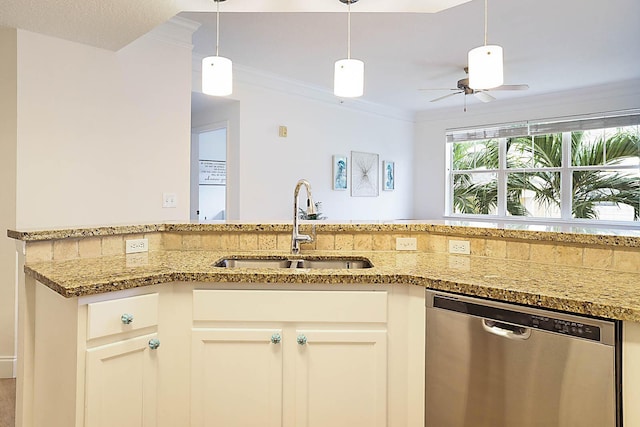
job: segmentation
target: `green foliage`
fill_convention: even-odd
[[[603,203],[623,204],[634,207],[634,220],[640,219],[640,180],[635,176],[621,172],[594,170],[573,171],[572,182],[573,217],[597,219],[597,205]],[[640,154],[640,139],[638,133],[619,132],[608,138],[603,137],[590,141],[580,132],[572,132],[571,137],[571,161],[573,166],[588,166],[619,165],[628,159],[637,158]],[[536,202],[542,205],[560,207],[561,173],[539,170],[531,173],[507,173],[507,210],[510,215],[521,216],[530,216],[522,202],[524,191],[532,191]],[[525,168],[562,168],[562,133],[539,136],[511,138],[507,140],[507,162],[510,169]],[[487,214],[495,210],[498,202],[496,179],[482,183],[474,182],[471,174],[454,174],[453,201],[455,212],[471,214]],[[497,141],[471,142],[453,144],[453,162],[455,170],[490,170],[499,168],[498,145]]]
[[[327,218],[328,217],[322,215],[321,211],[322,207],[322,202],[315,202],[314,205],[316,209],[316,214],[308,214],[306,210],[301,208],[298,209],[298,213],[299,219],[304,220],[322,220]]]

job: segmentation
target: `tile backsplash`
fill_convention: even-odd
[[[395,238],[400,237],[416,237],[418,251],[432,253],[448,253],[448,240],[469,240],[471,256],[529,261],[539,263],[577,266],[640,273],[640,249],[633,247],[621,247],[593,244],[571,243],[495,237],[482,237],[459,234],[441,234],[429,232],[363,232],[334,231],[317,233],[314,243],[302,244],[303,251],[317,250],[338,251],[395,251]],[[26,242],[26,263],[54,261],[115,255],[123,255],[125,251],[125,239],[147,238],[149,242],[149,250],[196,250],[235,251],[289,251],[291,240],[290,233],[266,231],[209,231],[189,232],[163,231],[146,233]],[[306,234],[311,230],[302,230]]]

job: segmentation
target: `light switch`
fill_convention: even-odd
[[[288,133],[287,127],[285,126],[279,126],[279,137],[281,137],[286,138]]]

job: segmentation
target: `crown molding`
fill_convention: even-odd
[[[193,34],[201,25],[201,23],[178,16],[174,16],[174,17],[153,29],[143,37],[151,37],[161,41],[190,49],[193,50],[192,38]]]

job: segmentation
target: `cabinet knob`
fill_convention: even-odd
[[[271,343],[275,344],[279,344],[281,341],[281,335],[278,333],[274,333],[271,337]]]
[[[157,349],[160,345],[160,343],[159,339],[155,338],[152,338],[148,343],[149,347],[153,350]]]
[[[297,343],[300,345],[305,345],[307,342],[307,337],[304,335],[302,334],[297,336]]]
[[[125,324],[130,324],[132,323],[134,318],[132,314],[124,313],[126,314],[122,314],[121,319],[122,323]]]

